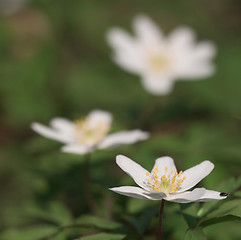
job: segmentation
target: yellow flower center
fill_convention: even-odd
[[[94,145],[101,141],[107,134],[110,129],[110,125],[102,122],[96,123],[91,122],[91,119],[87,117],[87,118],[82,119],[75,121],[76,128],[75,129],[75,136],[79,143],[84,144],[90,145]]]
[[[167,194],[175,192],[179,189],[181,185],[186,178],[187,177],[180,177],[182,176],[182,172],[181,170],[178,174],[176,170],[171,172],[172,173],[168,173],[168,169],[166,166],[165,169],[166,174],[159,176],[158,172],[158,168],[157,166],[152,170],[151,174],[148,173],[146,174],[148,178],[146,178],[146,180],[149,186],[155,191],[159,192],[163,192]]]

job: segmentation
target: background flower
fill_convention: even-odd
[[[127,144],[131,144],[141,140],[146,140],[149,136],[149,134],[140,130],[124,131],[113,133],[107,135],[111,127],[112,117],[110,113],[103,111],[99,110],[91,111],[87,117],[74,122],[68,120],[63,118],[54,118],[50,123],[50,127],[47,127],[39,123],[33,123],[31,126],[32,129],[42,135],[48,138],[62,142],[66,144],[62,149],[62,151],[72,153],[81,154],[85,154],[94,150],[95,149],[103,149],[117,146]]]
[[[216,53],[214,44],[210,42],[206,41],[195,43],[195,35],[193,29],[186,27],[180,27],[172,31],[166,38],[162,32],[154,22],[148,17],[144,15],[139,15],[134,18],[133,25],[135,36],[133,37],[123,30],[119,28],[113,28],[108,31],[107,35],[107,39],[114,51],[113,60],[121,67],[130,72],[140,76],[143,86],[151,93],[157,95],[164,95],[170,93],[173,88],[173,85],[175,81],[180,79],[189,80],[199,79],[213,74],[214,70],[214,66],[211,62]]]

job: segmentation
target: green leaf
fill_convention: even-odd
[[[184,240],[207,240],[206,236],[205,235],[202,230],[203,229],[197,228],[193,229],[188,229],[185,235]]]
[[[213,218],[211,219],[209,219],[205,221],[200,224],[201,227],[205,227],[215,224],[224,222],[237,220],[241,220],[240,217],[239,217],[232,215],[225,215],[225,216]]]
[[[235,216],[241,217],[241,201],[239,200],[230,200],[232,201],[227,201],[218,208],[206,216],[206,218],[211,218],[224,216],[230,214],[234,215]]]
[[[154,216],[158,215],[158,210],[157,208],[153,208],[151,209],[147,209],[143,212],[139,218],[135,219],[131,219],[130,222],[135,228],[137,232],[141,235],[144,233],[147,227],[153,218]]]
[[[72,216],[68,209],[62,204],[59,202],[52,202],[50,205],[49,210],[52,217],[52,219],[54,219],[60,224],[65,225],[71,223],[73,221]]]
[[[27,210],[27,213],[29,217],[34,218],[38,218],[44,220],[52,221],[60,225],[65,225],[69,224],[74,221],[73,220],[71,214],[68,210],[62,203],[58,202],[53,202],[47,207],[47,211],[46,209],[42,209],[35,205],[30,205]]]
[[[122,234],[102,233],[98,233],[98,234],[87,236],[85,236],[74,240],[121,240],[125,238],[127,236]]]
[[[219,191],[226,192],[230,195],[230,194],[234,193],[237,189],[241,187],[241,177],[237,178],[239,179],[231,178],[229,178],[229,179],[221,183],[217,188]],[[212,201],[214,202],[209,202],[203,203],[203,205],[201,209],[199,210],[198,215],[200,217],[201,217],[208,214],[216,209],[220,206],[226,202],[224,201]]]
[[[86,226],[87,225],[94,227],[98,229],[105,230],[114,230],[123,228],[123,225],[120,224],[116,222],[112,221],[97,217],[88,215],[82,215],[82,216],[76,219],[75,222],[77,224],[82,224]]]
[[[189,227],[190,228],[194,228],[196,226],[197,222],[198,218],[197,220],[197,215],[198,205],[195,203],[190,203],[186,204],[179,204],[181,209],[182,214]]]
[[[39,225],[41,226],[36,226],[19,230],[15,229],[10,229],[6,231],[2,234],[1,239],[6,240],[29,240],[38,240],[48,236],[52,234],[57,231],[56,227],[51,226],[47,225]]]

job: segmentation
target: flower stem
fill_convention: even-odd
[[[85,160],[84,159],[83,174],[83,185],[85,193],[85,197],[88,205],[90,209],[94,215],[98,215],[99,213],[97,205],[94,199],[94,197],[91,190],[91,184],[90,167],[90,154],[87,154]]]
[[[162,200],[160,209],[159,220],[159,240],[164,240],[163,235],[162,226],[163,212],[165,200],[163,198]]]

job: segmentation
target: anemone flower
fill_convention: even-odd
[[[159,219],[159,239],[163,240],[162,222],[162,218],[165,200],[180,203],[201,202],[205,202],[215,200],[221,200],[226,198],[229,194],[210,190],[203,188],[196,188],[191,191],[186,191],[193,187],[209,174],[214,169],[214,164],[209,161],[205,161],[183,172],[181,171],[178,173],[175,165],[173,159],[167,156],[156,159],[155,164],[151,172],[147,171],[141,166],[130,159],[122,155],[117,155],[116,161],[120,168],[133,178],[133,179],[140,187],[126,186],[110,188],[110,190],[123,195],[135,198],[153,200],[162,200],[161,203]]]
[[[181,79],[186,80],[194,80],[209,76],[214,73],[215,67],[211,61],[215,55],[216,49],[214,44],[209,41],[203,41],[199,43],[195,43],[195,35],[193,29],[183,26],[179,27],[172,31],[168,36],[164,36],[160,28],[148,17],[144,15],[139,15],[134,18],[133,25],[135,36],[133,37],[129,35],[126,31],[116,27],[111,28],[107,34],[107,41],[113,49],[113,60],[122,68],[129,72],[140,76],[143,85],[147,91],[154,95],[165,95],[171,92],[174,86],[174,82]]]
[[[133,178],[133,180],[141,187],[127,186],[109,188],[113,191],[126,196],[143,199],[156,200],[165,200],[180,203],[199,202],[203,202],[215,200],[221,200],[226,198],[228,194],[202,188],[196,188],[191,191],[186,191],[193,187],[209,174],[214,169],[214,164],[209,161],[205,161],[183,172],[177,172],[173,159],[169,157],[161,157],[157,159],[151,172],[149,172],[139,165],[130,159],[122,155],[117,155],[116,161],[120,168]]]
[[[149,133],[137,129],[130,131],[121,131],[116,133],[112,133],[108,134],[111,127],[112,117],[110,113],[105,111],[99,110],[95,110],[89,113],[87,117],[74,122],[68,120],[64,118],[56,118],[52,119],[50,123],[50,127],[45,126],[39,123],[32,123],[31,128],[42,136],[61,142],[65,144],[62,148],[62,151],[71,153],[80,154],[82,155],[91,152],[96,149],[104,149],[126,144],[131,144],[141,140],[145,140],[149,137]]]

